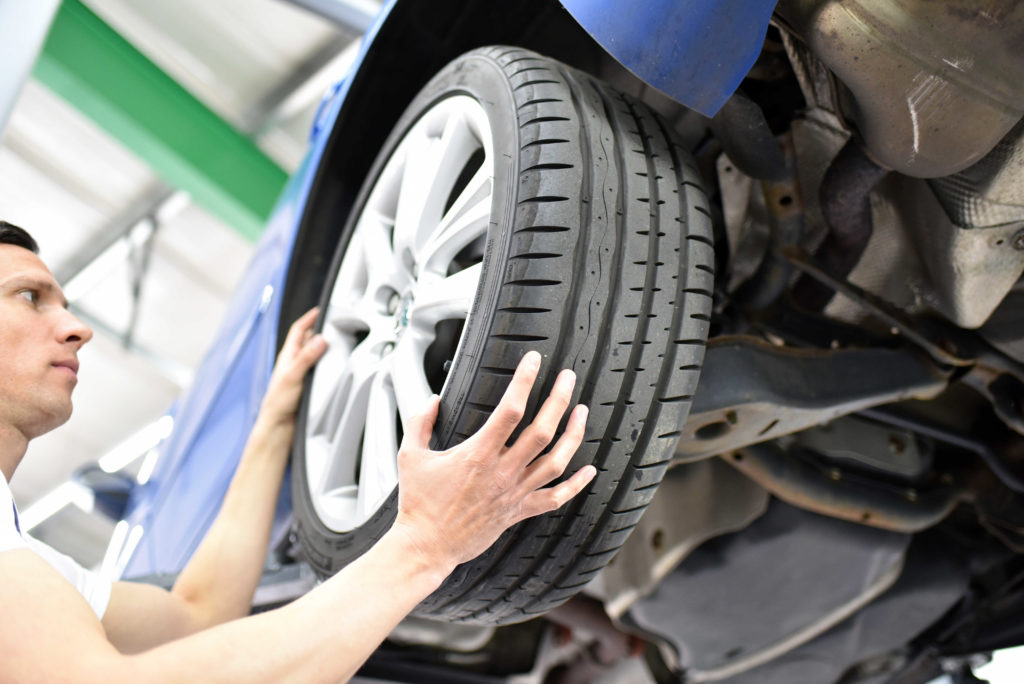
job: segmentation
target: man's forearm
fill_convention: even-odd
[[[401,535],[389,533],[372,549],[316,589],[281,609],[234,621],[130,658],[130,670],[146,674],[146,681],[176,681],[190,680],[240,682],[337,682],[351,677],[396,624],[439,585],[452,568],[426,564]]]
[[[294,424],[305,375],[327,348],[323,336],[313,335],[313,326],[318,310],[313,308],[293,323],[276,361],[260,411],[218,515],[203,541],[181,574],[173,589],[194,619],[190,620],[198,629],[248,614],[252,598],[262,572],[278,495],[294,432]]]
[[[249,614],[252,597],[261,576],[278,495],[294,430],[290,422],[274,422],[260,417],[254,427],[216,519],[202,542],[180,575],[172,591],[186,602],[198,619],[197,629]]]

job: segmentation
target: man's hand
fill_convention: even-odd
[[[575,380],[573,371],[563,370],[537,416],[510,447],[505,445],[524,415],[526,403],[539,370],[540,355],[532,351],[523,357],[502,399],[484,426],[464,442],[443,452],[430,451],[429,443],[440,401],[434,396],[424,412],[409,422],[398,456],[399,470],[399,513],[391,532],[403,535],[429,566],[451,569],[485,551],[508,527],[528,517],[555,510],[579,493],[597,472],[592,465],[586,466],[557,486],[545,487],[564,471],[583,438],[588,408],[576,406],[560,439],[549,452],[537,458],[553,439],[560,421],[569,404]]]
[[[294,420],[298,407],[302,391],[304,377],[311,367],[321,358],[327,346],[322,335],[314,335],[312,329],[319,309],[315,307],[294,322],[278,355],[261,408],[260,417],[271,423],[282,423],[291,424]]]

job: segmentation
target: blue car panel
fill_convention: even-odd
[[[210,352],[197,372],[195,383],[175,416],[175,429],[162,448],[161,458],[150,480],[133,493],[125,520],[142,528],[145,534],[126,568],[125,577],[180,571],[214,519],[258,411],[273,366],[284,281],[294,239],[324,145],[325,135],[313,139],[309,154],[286,186],[244,277],[228,307],[227,314]],[[317,119],[327,131],[343,97],[345,80],[332,90]],[[276,527],[285,524],[289,488],[283,487]]]
[[[676,0],[634,0],[626,5],[619,0],[562,0],[564,6],[583,27],[614,57],[639,78],[681,103],[710,117],[714,115],[737,88],[758,57],[777,0],[707,0],[683,2]]]

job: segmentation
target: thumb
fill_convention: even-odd
[[[425,407],[411,419],[406,435],[413,447],[421,449],[429,449],[430,441],[439,410],[440,397],[434,393],[429,399]]]
[[[299,365],[306,371],[315,364],[321,357],[327,349],[327,344],[325,339],[322,334],[316,334],[306,341],[302,347],[299,354]]]

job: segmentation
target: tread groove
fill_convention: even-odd
[[[565,121],[570,121],[570,118],[559,116],[542,116],[524,122],[520,124],[520,128],[530,125],[548,122]]]
[[[514,86],[513,90],[519,90],[525,87],[533,85],[548,84],[548,83],[555,84],[561,83],[559,81],[548,79],[537,79],[533,80],[529,80],[516,86]]]

